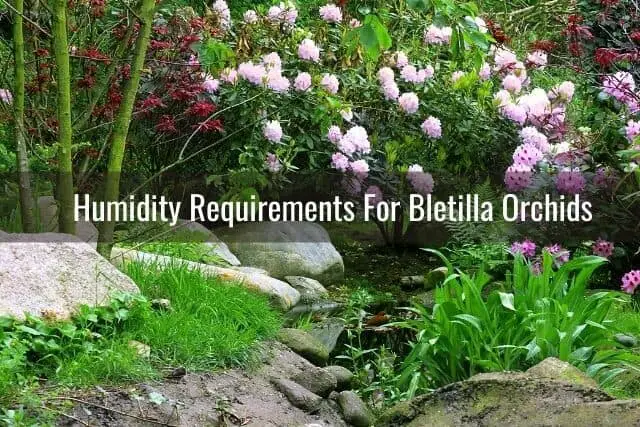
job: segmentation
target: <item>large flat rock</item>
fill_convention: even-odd
[[[38,316],[43,314],[63,319],[69,317],[79,305],[97,306],[108,303],[111,295],[115,290],[138,294],[138,289],[134,282],[97,253],[92,247],[75,236],[53,233],[41,233],[36,238],[28,234],[11,234],[1,233],[0,241],[0,316],[12,316],[23,319],[25,312]]]
[[[241,224],[231,229],[216,230],[217,234],[228,246],[244,265],[261,268],[269,272],[272,277],[283,279],[288,276],[300,276],[314,279],[325,285],[338,284],[344,279],[344,264],[341,256],[331,242],[328,234],[324,228],[318,224],[305,222],[263,222]]]

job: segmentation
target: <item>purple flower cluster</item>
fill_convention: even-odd
[[[632,270],[625,274],[622,279],[622,287],[621,287],[623,291],[630,294],[634,294],[636,290],[640,284],[640,270]]]
[[[598,239],[592,246],[592,251],[594,255],[606,258],[608,258],[613,254],[614,248],[614,244],[611,242],[602,239]]]

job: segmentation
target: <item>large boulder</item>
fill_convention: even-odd
[[[451,384],[436,390],[432,393],[398,404],[383,414],[377,426],[468,426],[491,425],[544,426],[568,427],[588,425],[607,426],[640,425],[640,402],[635,400],[615,400],[607,394],[589,385],[585,385],[582,378],[576,381],[573,375],[560,378],[549,378],[547,367],[555,363],[547,361],[542,368],[525,373],[501,373],[479,374],[466,381]]]
[[[553,357],[548,357],[525,372],[533,376],[564,381],[593,388],[598,388],[598,385],[596,381],[585,373],[569,363]]]
[[[28,234],[7,234],[3,233],[0,237],[0,316],[12,316],[23,319],[25,312],[34,315],[44,315],[61,319],[68,318],[80,304],[94,306],[109,303],[110,295],[115,291],[122,291],[130,293],[139,293],[138,289],[134,282],[97,253],[92,247],[75,236],[51,233],[38,234],[37,238]]]
[[[49,232],[56,233],[59,231],[58,218],[58,206],[54,196],[40,196],[37,202],[39,215],[40,225],[43,232]],[[99,233],[97,228],[90,221],[80,220],[75,223],[76,230],[75,235],[83,241],[89,243],[95,250],[97,247],[98,235]]]
[[[325,285],[338,284],[344,279],[344,266],[342,258],[330,241],[329,235],[323,227],[315,223],[303,222],[262,222],[241,224],[235,227],[217,231],[219,236],[224,241],[240,260],[242,264],[266,269],[274,277],[282,279],[288,276],[301,276],[315,279]]]
[[[265,275],[259,270],[246,269],[240,270],[215,266],[159,255],[123,248],[114,247],[111,254],[111,261],[114,265],[121,266],[130,263],[136,263],[163,266],[182,265],[199,272],[206,277],[214,277],[224,282],[231,282],[268,295],[276,306],[286,311],[297,304],[300,299],[300,293],[286,283],[274,278]]]
[[[299,329],[289,328],[282,328],[278,335],[278,340],[299,355],[317,365],[324,365],[327,361],[329,357],[329,352],[323,344],[305,331]]]
[[[199,235],[206,246],[210,249],[210,253],[214,259],[217,258],[221,260],[225,263],[231,266],[239,266],[242,264],[238,259],[229,249],[227,245],[218,238],[215,234],[200,223],[183,220],[179,220],[173,230],[178,233],[183,232],[193,233]]]

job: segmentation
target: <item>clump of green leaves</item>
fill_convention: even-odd
[[[590,256],[575,259],[554,270],[552,256],[545,255],[541,274],[535,274],[523,259],[517,258],[504,283],[496,283],[483,271],[470,275],[455,271],[452,265],[441,254],[449,269],[449,276],[435,291],[435,305],[432,312],[417,304],[412,310],[418,319],[402,322],[402,326],[413,329],[416,333],[416,340],[412,344],[412,350],[403,363],[400,384],[410,395],[453,382],[463,380],[477,373],[510,370],[524,370],[545,358],[553,356],[569,362],[584,370],[604,384],[608,384],[627,367],[639,367],[640,360],[625,349],[617,348],[612,336],[616,329],[607,318],[614,304],[621,302],[621,294],[614,292],[587,293],[588,283],[595,270],[607,261],[602,258]],[[491,285],[494,289],[485,297],[482,290]]]

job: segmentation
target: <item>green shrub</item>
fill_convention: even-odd
[[[622,372],[625,365],[637,366],[638,361],[628,351],[616,349],[612,336],[615,329],[607,317],[614,303],[621,301],[621,294],[610,292],[586,293],[588,283],[594,271],[607,260],[591,256],[574,259],[554,271],[552,257],[545,255],[542,273],[535,275],[523,259],[517,258],[504,283],[492,282],[490,277],[482,271],[470,276],[462,272],[455,272],[448,260],[449,275],[442,285],[436,289],[433,313],[418,305],[413,309],[419,319],[403,322],[404,326],[416,330],[417,336],[411,351],[403,363],[400,384],[411,394],[465,379],[477,373],[510,370],[524,370],[547,357],[556,357],[576,365],[605,384]],[[493,289],[485,299],[486,287]]]

